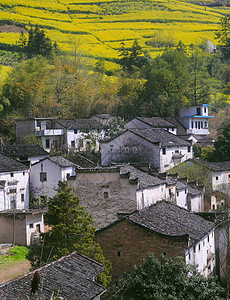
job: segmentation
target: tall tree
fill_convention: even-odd
[[[67,186],[67,182],[60,182],[57,190],[57,194],[48,200],[48,212],[45,217],[45,223],[52,229],[46,234],[42,234],[41,245],[32,247],[28,255],[28,258],[31,262],[33,268],[37,267],[75,251],[77,251],[87,256],[96,260],[105,266],[105,271],[98,275],[98,280],[105,286],[109,283],[110,279],[109,273],[111,266],[109,261],[105,260],[101,249],[98,243],[96,243],[94,239],[95,229],[92,225],[93,220],[91,216],[85,211],[84,207],[80,206],[80,200],[72,192],[72,188]]]
[[[146,70],[146,80],[144,92],[141,96],[142,100],[142,104],[139,110],[141,110],[143,115],[150,116],[174,116],[178,114],[180,108],[182,103],[188,102],[188,85],[190,77],[187,66],[188,66],[188,58],[185,52],[182,52],[176,49],[177,50],[169,50],[165,51],[162,55],[155,58],[150,65]]]
[[[220,23],[219,28],[216,32],[216,37],[219,42],[221,50],[225,59],[228,60],[230,57],[230,20],[229,16],[225,16],[221,19]]]
[[[211,278],[206,278],[198,273],[195,267],[190,265],[186,265],[182,257],[178,257],[174,259],[168,258],[166,256],[162,256],[160,260],[156,259],[150,252],[147,259],[143,261],[143,265],[135,268],[134,273],[130,274],[125,274],[118,285],[113,291],[112,299],[117,300],[163,300],[167,299],[176,300],[182,300],[186,299],[195,300],[217,300],[221,299],[221,294],[223,291],[220,286],[216,284]]]

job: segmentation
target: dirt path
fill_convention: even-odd
[[[2,283],[18,276],[29,272],[30,268],[30,262],[28,261],[22,261],[14,264],[5,266],[3,265],[1,266],[0,264],[0,283]]]

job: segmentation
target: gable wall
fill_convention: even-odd
[[[31,179],[30,177],[31,194],[32,198],[38,197],[44,195],[51,197],[57,192],[53,191],[58,187],[58,183],[61,179],[62,181],[61,172],[61,168],[56,164],[47,159],[44,160],[31,166]],[[40,181],[40,173],[42,172],[47,173],[47,181]]]
[[[179,256],[184,256],[187,245],[187,240],[183,239],[169,239],[149,231],[143,228],[128,222],[124,220],[115,224],[109,228],[96,233],[96,240],[101,245],[104,255],[112,264],[112,277],[114,282],[121,276],[123,272],[132,272],[135,265],[141,265],[143,258],[146,258],[148,252],[153,252],[158,259],[164,252],[168,256],[172,257]],[[120,251],[121,256],[118,256],[118,251]]]
[[[35,120],[17,120],[16,123],[16,137],[18,142],[22,142],[24,141],[24,137],[29,134],[34,133],[35,133]]]
[[[122,134],[116,138],[109,142],[105,143],[101,143],[101,162],[102,166],[107,166],[113,162],[117,163],[122,162],[122,163],[139,162],[146,162],[151,163],[152,167],[156,168],[160,166],[160,156],[159,152],[160,150],[158,146],[151,143],[147,141],[128,131],[127,131]]]
[[[145,207],[147,207],[161,200],[169,200],[168,189],[166,186],[166,184],[162,184],[162,185],[151,187],[145,189],[141,189],[137,191],[137,209],[139,210]]]
[[[104,227],[108,225],[117,220],[117,213],[130,213],[137,209],[136,196],[136,192],[137,184],[130,184],[128,178],[121,178],[118,170],[117,172],[100,172],[78,173],[75,180],[68,179],[68,184],[72,186],[74,192],[80,199],[80,204],[83,205],[88,212],[93,215],[94,225],[98,228]],[[104,193],[108,193],[108,198],[104,198]]]

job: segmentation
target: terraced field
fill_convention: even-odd
[[[197,5],[188,1],[166,0],[157,1],[155,0],[130,0],[126,1],[120,0],[31,0],[0,0],[0,43],[12,45],[16,43],[20,34],[20,30],[16,30],[12,24],[20,25],[28,29],[30,24],[39,26],[45,29],[46,33],[52,40],[57,42],[61,49],[72,54],[77,50],[82,52],[87,56],[95,59],[104,58],[108,61],[111,61],[111,69],[113,60],[118,56],[122,41],[126,47],[130,47],[135,39],[136,39],[143,48],[147,50],[154,56],[161,51],[168,42],[176,44],[180,39],[187,45],[209,39],[210,41],[215,42],[214,33],[223,14],[230,14],[230,8],[226,7],[212,7]],[[7,24],[11,25],[6,27]]]

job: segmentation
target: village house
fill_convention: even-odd
[[[0,146],[0,150],[5,154],[15,159],[16,159],[22,163],[26,164],[29,166],[34,163],[49,156],[49,153],[42,148],[42,147],[38,145],[24,144],[16,144],[14,145],[4,145]]]
[[[186,263],[197,265],[199,272],[205,276],[213,274],[215,270],[215,247],[214,238],[215,223],[208,221],[197,215],[172,203],[163,200],[157,202],[151,206],[134,213],[126,216],[101,229],[96,232],[96,240],[101,246],[105,257],[111,261],[113,267],[112,272],[113,282],[117,282],[124,272],[132,272],[134,269],[134,265],[141,265],[143,260],[150,251],[159,259],[162,254],[172,257],[180,256],[184,257]]]
[[[57,189],[59,181],[66,181],[68,177],[74,176],[76,175],[75,168],[75,164],[65,158],[61,156],[51,156],[43,159],[38,162],[34,163],[31,167],[30,176],[30,188],[31,198],[42,198],[45,200],[55,195],[56,193],[55,189]]]
[[[203,104],[201,105],[196,105],[189,107],[185,107],[180,109],[180,116],[176,117],[164,117],[164,119],[172,124],[177,127],[177,135],[182,138],[188,141],[191,141],[193,145],[196,143],[200,145],[202,148],[208,145],[214,146],[215,139],[209,137],[209,120],[214,117],[209,115],[209,104]]]
[[[37,300],[44,299],[53,299],[53,297],[57,297],[59,299],[84,300],[100,300],[100,296],[105,293],[106,289],[101,285],[94,281],[95,276],[102,272],[104,268],[101,264],[83,255],[75,252],[71,254],[63,257],[36,270],[22,276],[13,279],[0,285],[0,298],[3,300],[9,300],[16,299],[20,300],[29,299]],[[40,278],[37,289],[35,287],[35,293],[32,293],[32,288],[31,284],[34,276],[38,276]]]
[[[10,209],[27,209],[29,206],[29,167],[6,155],[0,152],[0,211]]]
[[[0,211],[0,244],[5,243],[10,243],[18,245],[27,246],[35,244],[39,241],[40,233],[44,231],[44,210],[39,209],[35,210],[30,209],[24,210],[26,209],[16,209],[12,210]]]
[[[107,141],[101,141],[100,145],[101,147],[101,166],[108,166],[115,163],[149,163],[152,168],[157,169],[161,174],[178,164],[188,159],[193,157],[192,147],[191,143],[182,139],[175,135],[168,132],[163,129],[148,128],[146,129],[128,129],[115,138]]]
[[[195,105],[188,108],[180,108],[180,116],[176,118],[186,129],[186,133],[188,134],[209,135],[208,124],[210,118],[213,118],[213,116],[209,116],[208,110],[210,105],[208,104],[204,104],[200,105]]]
[[[79,198],[81,203],[89,213],[93,215],[94,225],[98,228],[104,227],[117,220],[118,215],[131,213],[135,210],[139,210],[149,206],[161,200],[165,200],[176,204],[186,208],[194,209],[194,211],[203,211],[203,195],[199,189],[191,186],[177,179],[173,176],[158,177],[128,164],[129,165],[123,165],[111,167],[78,169],[76,173],[76,177],[68,177],[68,185],[72,186],[74,192]]]
[[[211,162],[204,160],[200,158],[195,158],[197,159],[190,159],[184,162],[183,163],[184,166],[191,167],[192,172],[200,172],[202,171],[209,187],[209,190],[206,191],[208,192],[220,190],[224,191],[229,189],[230,185],[230,161],[220,162]],[[177,166],[173,171],[177,172]],[[193,168],[197,166],[197,169]]]
[[[99,151],[99,144],[98,139],[104,138],[104,132],[102,122],[99,122],[92,118],[90,119],[64,120],[60,120],[52,118],[35,118],[31,119],[16,120],[16,137],[18,142],[23,143],[25,137],[29,134],[34,134],[41,139],[42,146],[46,151],[51,152],[56,149],[62,149],[66,151],[81,151],[92,150]]]
[[[149,118],[145,117],[137,117],[125,124],[125,128],[128,129],[136,128],[136,129],[155,128],[160,128],[165,130],[171,133],[176,135],[177,133],[177,127],[173,124],[162,118],[158,117],[153,117]]]

